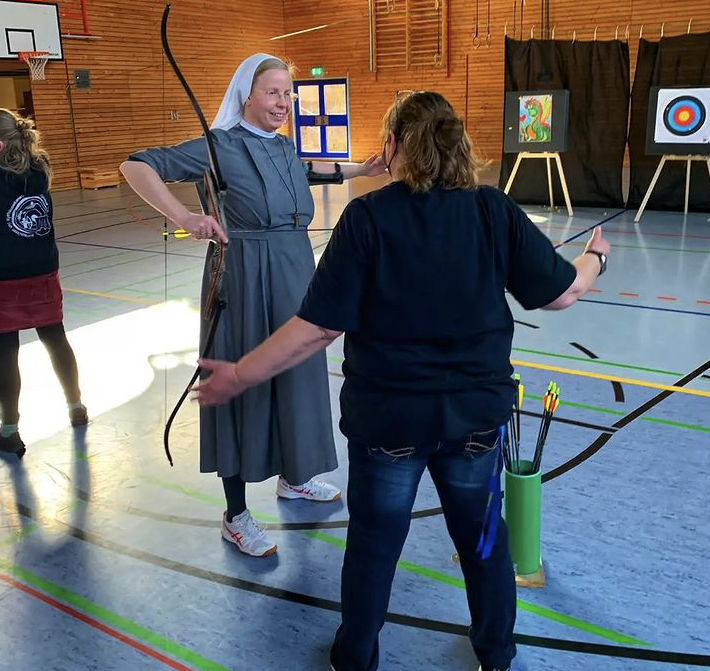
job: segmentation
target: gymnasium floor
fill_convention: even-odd
[[[122,189],[60,192],[55,195],[56,228],[61,257],[67,331],[78,355],[84,398],[93,420],[86,429],[71,431],[57,381],[33,332],[24,334],[21,356],[23,379],[21,432],[29,450],[21,462],[14,456],[0,456],[0,670],[5,671],[61,670],[326,670],[328,646],[338,620],[339,578],[347,520],[346,505],[276,501],[274,480],[248,487],[248,504],[280,546],[277,555],[266,559],[247,558],[219,538],[223,496],[217,477],[197,473],[196,407],[186,403],[170,434],[176,465],[171,470],[161,449],[164,421],[190,375],[196,357],[197,303],[203,244],[170,238],[164,255],[161,220]],[[528,394],[524,409],[537,413],[548,379],[561,386],[563,404],[552,427],[543,463],[548,478],[543,490],[543,553],[547,583],[544,589],[519,589],[517,669],[533,671],[674,671],[710,667],[710,527],[707,498],[710,465],[710,222],[706,214],[646,213],[637,227],[628,211],[603,226],[613,248],[608,271],[591,294],[567,312],[526,312],[512,303],[517,324],[513,356]],[[465,634],[467,615],[463,585],[431,482],[425,477],[393,590],[389,621],[382,634],[382,671],[449,671],[477,668]],[[571,220],[562,212],[530,207],[526,211],[555,243],[564,240],[615,212],[578,208]],[[312,228],[331,228],[354,189],[373,188],[369,181],[315,189],[317,217]],[[342,341],[328,349],[333,407],[337,417]],[[345,440],[335,431],[341,465],[328,479],[346,488]],[[526,415],[522,434],[534,441],[539,419]],[[560,249],[569,259],[578,253],[585,237]],[[322,250],[329,233],[312,233],[316,255]],[[177,193],[193,203],[192,187],[180,185]]]

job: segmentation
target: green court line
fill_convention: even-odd
[[[20,567],[6,562],[0,558],[0,568],[10,575],[68,605],[107,624],[156,649],[160,650],[177,659],[181,660],[202,671],[230,671],[229,669],[201,655],[97,604],[73,592]]]
[[[639,420],[679,428],[701,432],[710,433],[710,427],[680,422],[663,418],[642,415]],[[568,406],[574,408],[607,414],[621,417],[626,415],[629,411],[623,411],[565,400],[560,402],[560,406]],[[542,396],[526,393],[526,398],[534,400],[542,400]],[[327,356],[328,360],[339,363],[343,362],[342,358],[331,356]],[[682,373],[677,373],[667,372],[681,377]],[[580,359],[591,362],[595,360],[587,359]],[[642,369],[647,371],[652,369]],[[526,351],[533,352],[531,349]],[[561,357],[567,355],[558,355]]]
[[[520,609],[578,630],[593,634],[619,644],[645,646],[650,644],[635,638],[614,631],[524,600],[518,599],[517,602]],[[465,590],[465,584],[462,579],[400,559],[397,564],[400,569],[456,588]],[[216,497],[175,483],[167,482],[151,476],[141,475],[142,480],[168,490],[174,491],[202,501],[224,507],[224,500],[220,497]],[[321,531],[299,531],[303,536],[324,542],[344,550],[346,544],[345,540]],[[261,521],[275,523],[282,522],[279,518],[252,510],[253,517]]]
[[[651,247],[633,245],[613,244],[614,248],[619,248],[636,249],[646,251],[646,250],[674,252],[681,253],[709,254],[710,250],[703,250],[685,249],[673,248]]]
[[[667,419],[642,416],[641,419],[645,421],[662,424],[669,426],[703,432],[710,433],[710,427],[688,424]]]
[[[567,406],[579,409],[593,411],[616,416],[623,416],[627,414],[627,411],[616,410],[570,401],[560,401],[560,406]],[[542,401],[542,396],[526,393],[525,398]]]
[[[696,249],[672,248],[667,248],[651,246],[638,245],[618,244],[614,243],[613,248],[619,248],[639,250],[646,251],[646,250],[653,251],[661,251],[681,253],[686,253],[709,254],[710,250]],[[570,247],[583,247],[585,243],[570,243]],[[549,234],[548,237],[552,238]]]
[[[533,354],[555,358],[577,361],[594,364],[646,372],[678,377],[684,375],[684,373],[627,364],[599,359],[590,359],[592,358],[566,354],[554,353],[539,350],[516,347],[511,350],[526,353]]]
[[[0,541],[0,547],[13,545],[23,538],[37,530],[40,526],[33,522],[24,527],[18,531],[13,532]]]

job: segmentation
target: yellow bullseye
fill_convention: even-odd
[[[685,123],[691,118],[691,116],[690,112],[686,110],[682,110],[681,112],[680,110],[678,117],[680,122]]]

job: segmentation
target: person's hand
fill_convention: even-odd
[[[203,370],[211,371],[211,375],[191,387],[192,398],[198,402],[200,406],[221,405],[228,403],[230,399],[241,394],[247,389],[248,385],[244,384],[236,374],[236,363],[226,361],[205,359],[199,359],[198,364]]]
[[[585,247],[585,252],[590,251],[599,252],[607,256],[610,254],[610,243],[605,239],[602,236],[601,226],[597,226],[593,231],[591,236]]]
[[[365,162],[360,165],[360,175],[363,176],[374,177],[386,173],[386,168],[380,155],[374,154],[365,161]]]
[[[195,240],[208,240],[215,237],[223,243],[228,244],[228,238],[223,230],[217,222],[212,216],[187,212],[185,216],[181,217],[180,220],[175,222],[179,227],[187,231]]]

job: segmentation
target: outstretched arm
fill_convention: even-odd
[[[373,177],[386,173],[384,165],[380,156],[376,155],[372,155],[364,162],[360,164],[340,164],[340,169],[344,179],[349,179],[354,177],[363,176]],[[312,163],[312,171],[318,174],[332,174],[335,170],[335,164],[330,162],[321,162],[317,161]]]
[[[225,404],[232,398],[241,394],[249,388],[265,381],[297,365],[325,347],[338,337],[342,333],[317,326],[298,317],[293,317],[256,348],[242,358],[236,363],[204,359],[200,360],[199,364],[203,369],[211,371],[211,375],[193,387],[194,397],[202,406]]]
[[[584,252],[572,261],[578,274],[572,284],[563,294],[542,309],[549,310],[559,310],[567,308],[573,304],[591,289],[600,273],[600,261],[598,256],[590,252],[598,252],[608,256],[610,249],[609,243],[602,236],[601,227],[596,227],[585,248]]]

